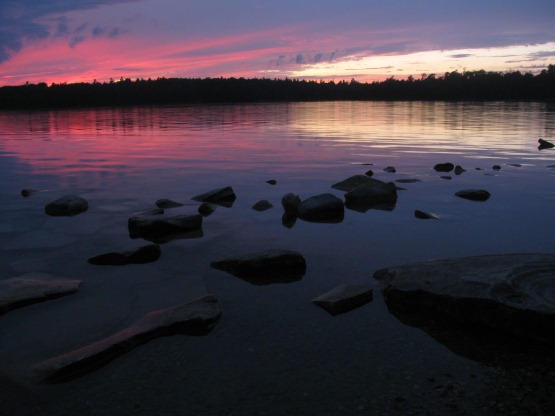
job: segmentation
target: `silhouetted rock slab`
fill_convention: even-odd
[[[275,283],[286,283],[299,280],[303,277],[306,271],[306,262],[303,256],[298,252],[286,250],[273,249],[264,251],[235,256],[225,259],[212,262],[210,267],[225,271],[250,283],[260,285]]]
[[[198,214],[193,215],[184,215],[162,218],[131,217],[128,221],[128,227],[130,238],[141,238],[158,243],[169,241],[175,238],[186,238],[188,233],[192,237],[196,237],[199,232],[202,236],[202,222],[203,216]]]
[[[365,175],[369,177],[372,177],[374,173],[372,170],[369,170],[365,172]]]
[[[219,188],[196,196],[191,199],[201,202],[208,202],[220,205],[227,207],[231,207],[236,198],[236,195],[231,187],[227,187]]]
[[[42,381],[49,382],[62,382],[76,378],[103,366],[117,357],[139,345],[158,337],[177,334],[196,335],[203,335],[208,333],[217,323],[221,316],[220,303],[215,295],[207,295],[188,303],[170,308],[151,312],[145,315],[132,325],[108,337],[81,348],[43,362],[35,367],[35,371]]]
[[[541,139],[538,139],[539,146],[538,147],[539,150],[542,150],[555,147],[555,145],[552,143],[540,138]]]
[[[282,197],[281,202],[286,214],[296,218],[297,212],[299,207],[301,203],[301,200],[299,196],[292,193],[288,193]]]
[[[492,168],[492,170],[498,171],[501,170],[501,166],[499,165],[493,165]]]
[[[382,269],[375,272],[374,277],[381,281],[383,293],[387,303],[406,314],[417,313],[426,313],[435,318],[446,320],[447,324],[455,324],[462,325],[470,331],[486,329],[542,342],[555,343],[555,254],[535,254],[515,254],[480,256],[424,262]]]
[[[254,210],[259,211],[264,211],[272,208],[273,206],[269,201],[265,200],[261,200],[257,202],[252,206],[253,211]]]
[[[88,264],[99,265],[113,265],[117,266],[131,264],[142,264],[157,261],[161,254],[161,250],[159,245],[151,244],[138,248],[139,249],[123,252],[112,252],[99,255],[88,259]]]
[[[371,288],[369,286],[359,285],[345,285],[347,284],[338,286],[326,293],[319,296],[312,300],[313,303],[323,308],[331,314],[335,315],[347,312],[357,308],[371,301],[373,293]]]
[[[24,197],[28,197],[37,192],[39,192],[38,191],[34,189],[30,189],[26,188],[21,190],[21,195]]]
[[[216,210],[216,206],[213,204],[206,202],[204,202],[199,206],[197,211],[204,217],[206,217],[210,215]]]
[[[134,215],[139,216],[157,215],[161,215],[164,214],[164,210],[161,208],[152,208],[154,209],[149,209],[141,211],[135,212]]]
[[[387,183],[362,185],[345,194],[346,205],[350,207],[354,205],[367,204],[373,205],[396,202],[397,198],[397,188],[393,182]]]
[[[297,212],[298,217],[306,221],[315,222],[341,222],[344,217],[344,205],[342,200],[333,194],[326,193],[310,197],[300,203]]]
[[[183,206],[184,204],[168,199],[160,199],[155,202],[155,204],[158,208],[163,209],[174,208]]]
[[[451,180],[453,178],[450,176],[440,176],[441,179],[447,180]]]
[[[479,189],[468,189],[466,190],[462,190],[455,193],[456,196],[466,199],[476,201],[485,201],[489,199],[491,195],[488,191]]]
[[[385,168],[382,170],[389,173],[394,173],[396,172],[396,168],[392,166],[389,166]]]
[[[268,180],[265,182],[271,185],[276,185],[277,183],[278,182],[274,179],[270,179],[272,180]]]
[[[81,213],[86,211],[89,206],[87,200],[78,196],[74,195],[67,195],[50,203],[45,206],[45,211],[47,215],[54,216],[73,216]]]
[[[378,185],[386,183],[376,179],[370,178],[371,175],[354,175],[344,180],[334,184],[331,186],[332,188],[347,192],[352,190],[362,185],[367,185],[365,184],[374,185]]]
[[[411,178],[408,178],[404,179],[399,179],[394,182],[401,183],[412,183],[421,182],[421,180],[419,179]]]
[[[423,211],[416,209],[414,212],[415,217],[421,219],[438,219],[438,217],[436,214]]]
[[[438,172],[449,172],[453,171],[454,167],[455,167],[452,163],[448,162],[446,163],[440,163],[435,165],[433,169]]]
[[[0,315],[4,314],[10,310],[19,307],[63,296],[77,292],[82,282],[78,280],[66,279],[51,275],[42,273],[30,273],[4,280],[0,280]]]

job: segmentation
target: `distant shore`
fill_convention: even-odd
[[[107,82],[47,84],[43,83],[0,87],[0,110],[23,109],[41,109],[58,108],[207,103],[318,101],[363,100],[435,100],[458,101],[555,101],[555,65],[551,64],[537,75],[516,71],[507,73],[479,71],[449,72],[443,75],[427,74],[398,80],[393,77],[381,82],[363,83],[355,81],[314,81],[283,79],[207,78],[176,78],[138,79],[122,78]]]

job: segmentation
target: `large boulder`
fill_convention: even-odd
[[[236,199],[236,195],[233,190],[231,186],[226,187],[218,188],[196,196],[191,199],[201,202],[208,202],[227,207],[231,207]]]
[[[336,287],[312,300],[313,303],[321,307],[333,315],[335,315],[347,312],[357,308],[371,301],[373,294],[371,287],[364,285],[349,285],[345,284]]]
[[[111,265],[118,266],[130,264],[142,264],[157,261],[161,254],[161,250],[159,245],[154,244],[150,244],[137,249],[123,252],[111,252],[95,256],[88,259],[88,264],[99,265]]]
[[[35,367],[35,371],[42,381],[49,382],[62,382],[76,378],[92,371],[106,364],[126,352],[157,337],[176,334],[195,335],[205,335],[217,324],[221,316],[221,309],[217,297],[213,295],[207,295],[190,302],[170,308],[151,312],[145,315],[129,327],[86,346],[43,362]]]
[[[397,200],[397,186],[392,182],[389,183],[369,184],[362,185],[345,194],[345,203],[348,208],[359,210],[365,210],[356,208],[363,207],[369,208],[386,204],[395,204]]]
[[[197,237],[202,235],[202,222],[203,216],[199,214],[193,215],[182,215],[162,218],[138,217],[131,217],[128,221],[128,229],[130,238],[142,238],[157,243],[161,243],[169,241],[176,238]]]
[[[49,274],[34,272],[36,273],[29,273],[16,277],[3,280],[0,280],[0,315],[18,307],[44,301],[77,292],[82,282],[83,281],[62,278]]]
[[[273,249],[264,251],[235,256],[228,258],[212,262],[210,267],[225,271],[250,283],[259,285],[263,285],[273,283],[287,283],[301,279],[304,275],[306,271],[306,262],[303,256],[298,252],[286,250]]]
[[[444,321],[447,326],[460,326],[470,331],[487,331],[531,340],[538,343],[555,344],[555,254],[504,254],[431,261],[386,268],[375,272],[373,276],[381,282],[382,290],[388,307],[405,315],[427,314],[427,321],[432,319]]]
[[[54,216],[73,216],[81,213],[87,211],[89,206],[87,200],[81,197],[74,195],[66,195],[46,205],[44,209],[47,215]]]
[[[341,222],[344,217],[344,205],[342,200],[333,194],[327,193],[310,197],[300,203],[297,212],[298,217],[306,221],[315,222]]]

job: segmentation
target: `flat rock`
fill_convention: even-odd
[[[174,208],[183,206],[184,204],[168,199],[158,199],[155,203],[155,204],[158,208],[163,209]]]
[[[203,216],[199,214],[193,215],[184,215],[161,218],[133,217],[129,218],[128,223],[128,229],[130,238],[141,238],[158,243],[169,241],[175,238],[186,238],[188,234],[192,237],[196,237],[199,232],[202,236],[202,222]]]
[[[208,202],[227,207],[231,207],[236,198],[236,195],[233,190],[231,186],[226,187],[218,188],[196,196],[191,199],[201,202]]]
[[[462,190],[455,193],[456,196],[466,199],[476,201],[485,201],[489,199],[491,195],[488,191],[480,189],[465,189],[467,190]]]
[[[20,276],[3,280],[0,280],[0,316],[15,308],[59,297],[74,293],[78,291],[82,281],[62,278],[44,273],[27,273]]]
[[[26,197],[28,197],[32,195],[37,192],[39,191],[35,189],[25,188],[26,189],[22,189],[20,193],[21,193],[21,196]]]
[[[438,319],[446,320],[451,324],[461,325],[469,330],[487,330],[542,342],[555,343],[555,254],[535,254],[513,254],[480,256],[431,261],[387,268],[376,271],[373,276],[382,283],[382,290],[388,304],[406,314],[417,313],[426,313]]]
[[[385,183],[379,184],[370,184],[362,185],[345,194],[345,198],[346,204],[349,208],[358,205],[366,205],[370,206],[388,203],[395,203],[397,200],[397,188],[393,182]]]
[[[47,215],[54,216],[73,216],[81,213],[87,211],[89,206],[87,200],[78,196],[74,195],[66,195],[46,205],[44,209]]]
[[[439,218],[436,214],[423,211],[417,209],[414,211],[414,215],[416,218],[423,219],[437,219]]]
[[[396,168],[392,166],[389,166],[385,168],[382,170],[389,173],[394,173],[396,172]]]
[[[333,315],[335,315],[347,312],[357,308],[371,301],[373,294],[372,290],[369,286],[361,285],[349,285],[345,284],[336,287],[312,300],[313,303],[321,307]]]
[[[315,222],[341,222],[344,217],[344,204],[342,200],[333,194],[326,193],[324,194],[316,195],[302,201],[298,208],[297,213],[298,217],[306,221]]]
[[[455,167],[452,163],[448,162],[446,163],[439,163],[435,165],[433,169],[437,172],[449,172],[453,171]]]
[[[407,178],[403,179],[399,179],[394,182],[401,183],[412,183],[421,182],[422,180],[414,178]]]
[[[215,295],[207,295],[190,302],[170,308],[151,312],[145,315],[132,325],[110,336],[78,349],[40,363],[34,369],[41,380],[45,382],[62,382],[76,378],[105,365],[112,360],[137,346],[158,337],[176,334],[197,335],[203,335],[209,332],[217,323],[221,316],[220,303]]]
[[[269,201],[265,200],[259,200],[261,201],[257,201],[252,207],[253,210],[260,211],[264,211],[272,208],[273,206]]]
[[[294,251],[275,249],[235,256],[212,262],[211,267],[220,270],[225,271],[250,283],[260,285],[275,283],[287,283],[299,280],[303,277],[306,271],[306,262],[304,258],[300,253]]]
[[[335,189],[347,192],[353,190],[359,186],[368,184],[375,185],[384,184],[385,182],[375,179],[371,178],[370,175],[354,175],[342,181],[336,183],[331,186],[334,190]]]
[[[92,257],[87,260],[89,264],[98,265],[111,265],[118,266],[130,264],[142,264],[157,261],[161,254],[161,250],[159,245],[155,244],[150,244],[131,251],[119,252],[111,252]]]

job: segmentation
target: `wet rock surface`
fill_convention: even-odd
[[[371,287],[364,285],[349,285],[345,284],[336,287],[329,291],[313,299],[312,302],[329,312],[330,314],[335,315],[348,312],[361,306],[371,301],[373,293]]]
[[[112,252],[106,253],[92,257],[87,260],[89,264],[98,265],[109,265],[118,266],[130,264],[142,264],[157,261],[161,254],[160,245],[152,244],[141,247],[137,249],[123,252]]]
[[[67,279],[48,274],[35,272],[0,281],[0,315],[4,314],[13,309],[27,305],[71,294],[77,292],[82,282],[78,280]]]
[[[236,199],[236,195],[232,187],[228,186],[226,187],[218,188],[196,196],[191,199],[200,202],[208,202],[227,207],[231,207]]]
[[[297,210],[297,216],[305,221],[314,222],[341,222],[344,217],[344,204],[342,200],[333,194],[326,193],[314,196],[313,196],[302,201]]]
[[[46,205],[44,209],[47,215],[54,216],[74,216],[84,212],[88,210],[89,206],[87,200],[83,198],[76,195],[66,195]]]
[[[184,237],[188,234],[193,237],[199,232],[202,232],[202,224],[203,216],[199,214],[193,215],[182,215],[164,218],[132,217],[128,219],[128,229],[130,238],[141,238],[158,243],[169,241],[175,238]]]

